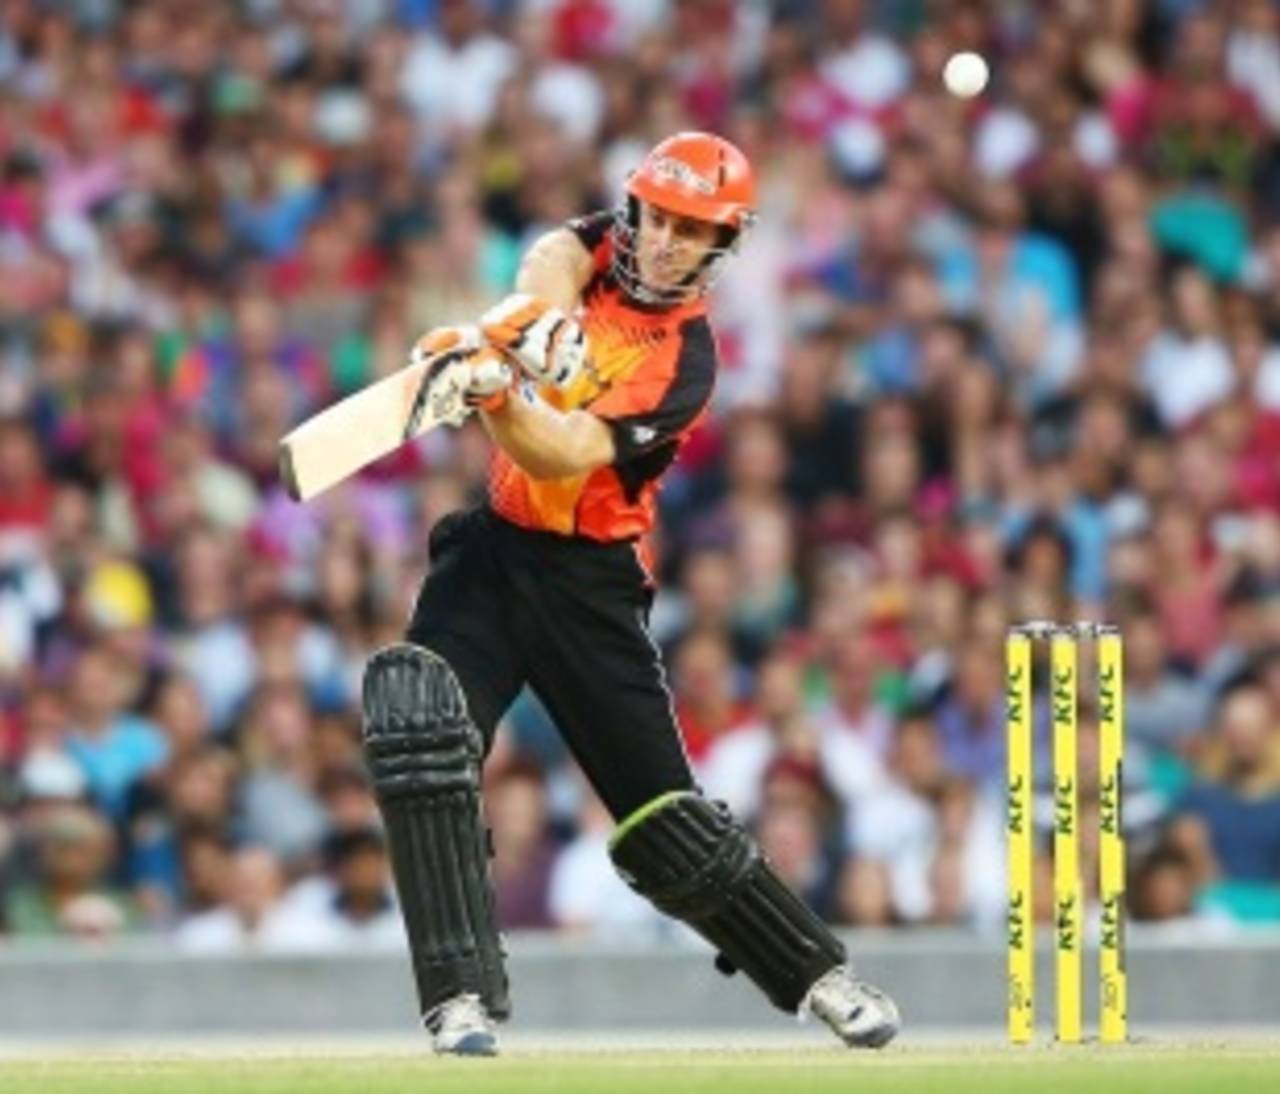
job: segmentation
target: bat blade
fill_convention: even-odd
[[[282,483],[294,501],[308,501],[403,444],[443,423],[460,424],[468,412],[464,397],[467,367],[456,353],[412,363],[397,372],[366,387],[305,420],[279,441],[279,472]]]

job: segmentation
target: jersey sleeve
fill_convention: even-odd
[[[699,317],[682,325],[680,342],[672,367],[642,372],[618,385],[590,406],[590,411],[605,422],[612,432],[615,446],[615,465],[623,465],[678,441],[695,423],[707,407],[713,390],[716,370],[716,352],[713,337],[705,318]]]
[[[573,218],[567,221],[564,226],[576,235],[585,248],[594,255],[607,238],[615,215],[610,211],[604,210]]]

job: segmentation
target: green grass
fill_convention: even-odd
[[[1273,1042],[1133,1045],[1120,1048],[978,1048],[894,1047],[879,1053],[855,1053],[823,1048],[787,1051],[519,1052],[494,1060],[456,1060],[398,1054],[349,1056],[143,1055],[102,1054],[36,1059],[0,1059],[0,1089],[9,1094],[150,1094],[170,1091],[185,1094],[345,1094],[530,1092],[552,1094],[728,1094],[834,1092],[946,1092],[950,1094],[1055,1094],[1078,1091],[1094,1094],[1177,1094],[1196,1090],[1238,1094],[1280,1090],[1280,1044]]]

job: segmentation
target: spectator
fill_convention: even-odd
[[[35,431],[20,419],[0,418],[0,500],[0,531],[7,536],[16,531],[25,531],[40,535],[51,517],[54,489],[40,455]]]
[[[1197,889],[1193,867],[1186,854],[1166,844],[1161,844],[1142,860],[1139,873],[1135,879],[1131,913],[1136,921],[1144,923],[1144,930],[1157,937],[1175,941],[1198,941],[1229,936],[1231,932],[1231,918],[1223,913],[1196,907]]]
[[[1125,705],[1126,732],[1135,749],[1157,756],[1170,751],[1186,755],[1189,751],[1190,738],[1207,729],[1208,697],[1193,677],[1175,671],[1171,664],[1158,618],[1149,610],[1138,609],[1124,620],[1126,690]]]
[[[323,848],[327,875],[298,883],[287,894],[281,916],[283,934],[337,950],[358,947],[405,946],[403,920],[395,903],[385,839],[376,828],[332,833]]]
[[[236,766],[223,748],[209,744],[203,744],[171,755],[165,765],[138,782],[130,793],[123,822],[125,874],[132,885],[134,898],[147,921],[160,928],[172,926],[187,895],[184,891],[183,864],[189,832],[202,832],[216,838],[232,828]]]
[[[608,851],[611,822],[607,811],[594,795],[584,788],[578,815],[577,834],[559,853],[553,865],[548,888],[548,905],[552,922],[561,931],[610,939],[633,939],[656,935],[679,925],[663,917],[646,901],[630,889],[613,868]]]
[[[275,952],[302,951],[324,946],[326,938],[315,933],[304,935],[297,930],[297,921],[288,914],[284,904],[284,874],[277,858],[268,849],[250,846],[233,853],[228,866],[226,892],[222,903],[212,909],[192,915],[179,924],[175,934],[176,945],[191,954],[220,955],[250,952]]]
[[[317,787],[317,792],[326,812],[330,832],[360,831],[366,828],[376,826],[378,814],[372,789],[363,767],[350,766],[330,769],[322,776]]]
[[[859,410],[839,388],[842,344],[835,326],[818,321],[790,346],[781,379],[779,398],[788,448],[792,453],[786,485],[787,498],[799,507],[820,509],[823,503],[856,491],[854,452],[859,430]]]
[[[181,908],[186,917],[194,918],[222,906],[229,890],[231,876],[232,850],[230,843],[215,827],[193,827],[182,833],[179,848],[181,863]]]
[[[675,708],[683,731],[685,747],[690,759],[696,764],[701,762],[714,742],[744,725],[752,715],[748,704],[740,697],[728,645],[723,636],[715,632],[705,631],[686,635],[674,655],[672,673]]]
[[[491,778],[487,796],[489,818],[494,834],[493,872],[498,891],[497,920],[504,929],[550,926],[548,895],[555,848],[547,829],[547,807],[543,773],[537,766],[517,759]]]
[[[287,869],[302,867],[318,852],[325,833],[325,815],[315,795],[317,771],[309,739],[312,728],[311,714],[300,688],[285,681],[263,685],[255,691],[238,731],[238,748],[245,773],[238,790],[237,824],[241,837],[257,846],[271,851]]]
[[[760,666],[755,704],[759,719],[733,729],[714,740],[698,770],[703,787],[710,796],[726,802],[736,816],[751,819],[758,811],[763,791],[765,770],[778,755],[789,755],[806,759],[818,753],[819,740],[811,720],[806,715],[803,688],[804,665],[796,656],[778,650]]]
[[[1001,687],[1000,658],[994,649],[971,646],[960,654],[951,693],[938,708],[937,719],[945,765],[949,771],[971,780],[978,786],[988,785],[1002,780],[1004,773],[1003,693]]]
[[[947,779],[937,729],[923,712],[914,712],[898,724],[888,758],[888,778],[875,792],[864,797],[849,812],[849,844],[854,857],[867,865],[857,868],[860,874],[870,873],[874,863],[883,869],[888,903],[895,918],[908,922],[918,922],[932,913],[927,874],[935,848],[937,819],[935,807]],[[858,921],[867,914],[847,907],[846,912]],[[887,913],[875,913],[878,919]]]
[[[1206,886],[1199,899],[1220,905],[1238,919],[1280,919],[1280,892],[1275,881],[1280,872],[1280,743],[1275,710],[1266,692],[1247,680],[1230,689],[1219,702],[1213,734],[1201,767],[1202,777],[1181,799],[1170,832],[1171,844],[1188,859],[1197,885]]]
[[[71,708],[63,745],[84,771],[95,799],[115,819],[122,815],[130,788],[141,777],[164,761],[168,751],[163,736],[153,723],[127,711],[124,706],[126,680],[121,680],[119,659],[103,645],[87,648],[75,662],[70,683]]]
[[[762,803],[754,825],[762,851],[770,860],[781,877],[825,918],[833,918],[837,873],[842,851],[839,801],[826,781],[821,763],[816,756],[801,757],[784,753],[773,757],[763,774]]]
[[[1230,359],[1220,333],[1216,299],[1211,285],[1205,275],[1188,265],[1174,275],[1172,286],[1171,325],[1161,332],[1151,345],[1141,365],[1144,386],[1166,426],[1176,428],[1185,425],[1227,397],[1232,391],[1234,380]]]
[[[517,57],[510,44],[484,31],[481,27],[477,7],[468,0],[445,0],[440,6],[439,33],[423,32],[417,35],[404,59],[402,89],[408,101],[438,139],[446,139],[456,131],[477,129],[486,121],[494,106],[501,82],[516,68]]]
[[[100,815],[82,805],[67,804],[46,815],[37,832],[37,859],[35,876],[29,884],[16,886],[7,899],[4,918],[8,930],[17,935],[65,935],[83,938],[108,938],[132,927],[134,912],[126,898],[108,884],[115,851],[111,829]]]
[[[892,728],[891,714],[876,695],[877,671],[881,667],[874,643],[867,635],[852,633],[841,638],[833,651],[829,677],[830,693],[829,700],[814,712],[822,736],[852,742],[877,762],[882,762],[887,752]],[[856,794],[857,787],[851,783],[846,792]]]

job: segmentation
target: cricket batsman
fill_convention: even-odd
[[[686,922],[714,947],[721,972],[741,971],[782,1011],[814,1013],[850,1046],[881,1047],[895,1036],[901,1023],[893,1000],[854,976],[842,943],[777,876],[744,826],[694,785],[659,654],[646,626],[654,584],[641,543],[655,520],[655,490],[684,438],[705,412],[717,371],[717,350],[706,316],[706,294],[754,220],[754,172],[741,150],[719,136],[687,131],[659,143],[629,179],[623,207],[574,220],[540,238],[523,258],[514,295],[494,306],[475,327],[434,330],[414,348],[420,359],[450,353],[468,364],[466,395],[495,445],[486,505],[440,519],[429,540],[430,566],[403,643],[381,649],[369,660],[363,687],[365,753],[386,825],[424,1021],[439,1053],[495,1055],[495,1023],[510,1015],[504,953],[496,926],[480,772],[499,719],[526,682],[534,689],[617,824],[610,857],[629,885],[665,913]]]

